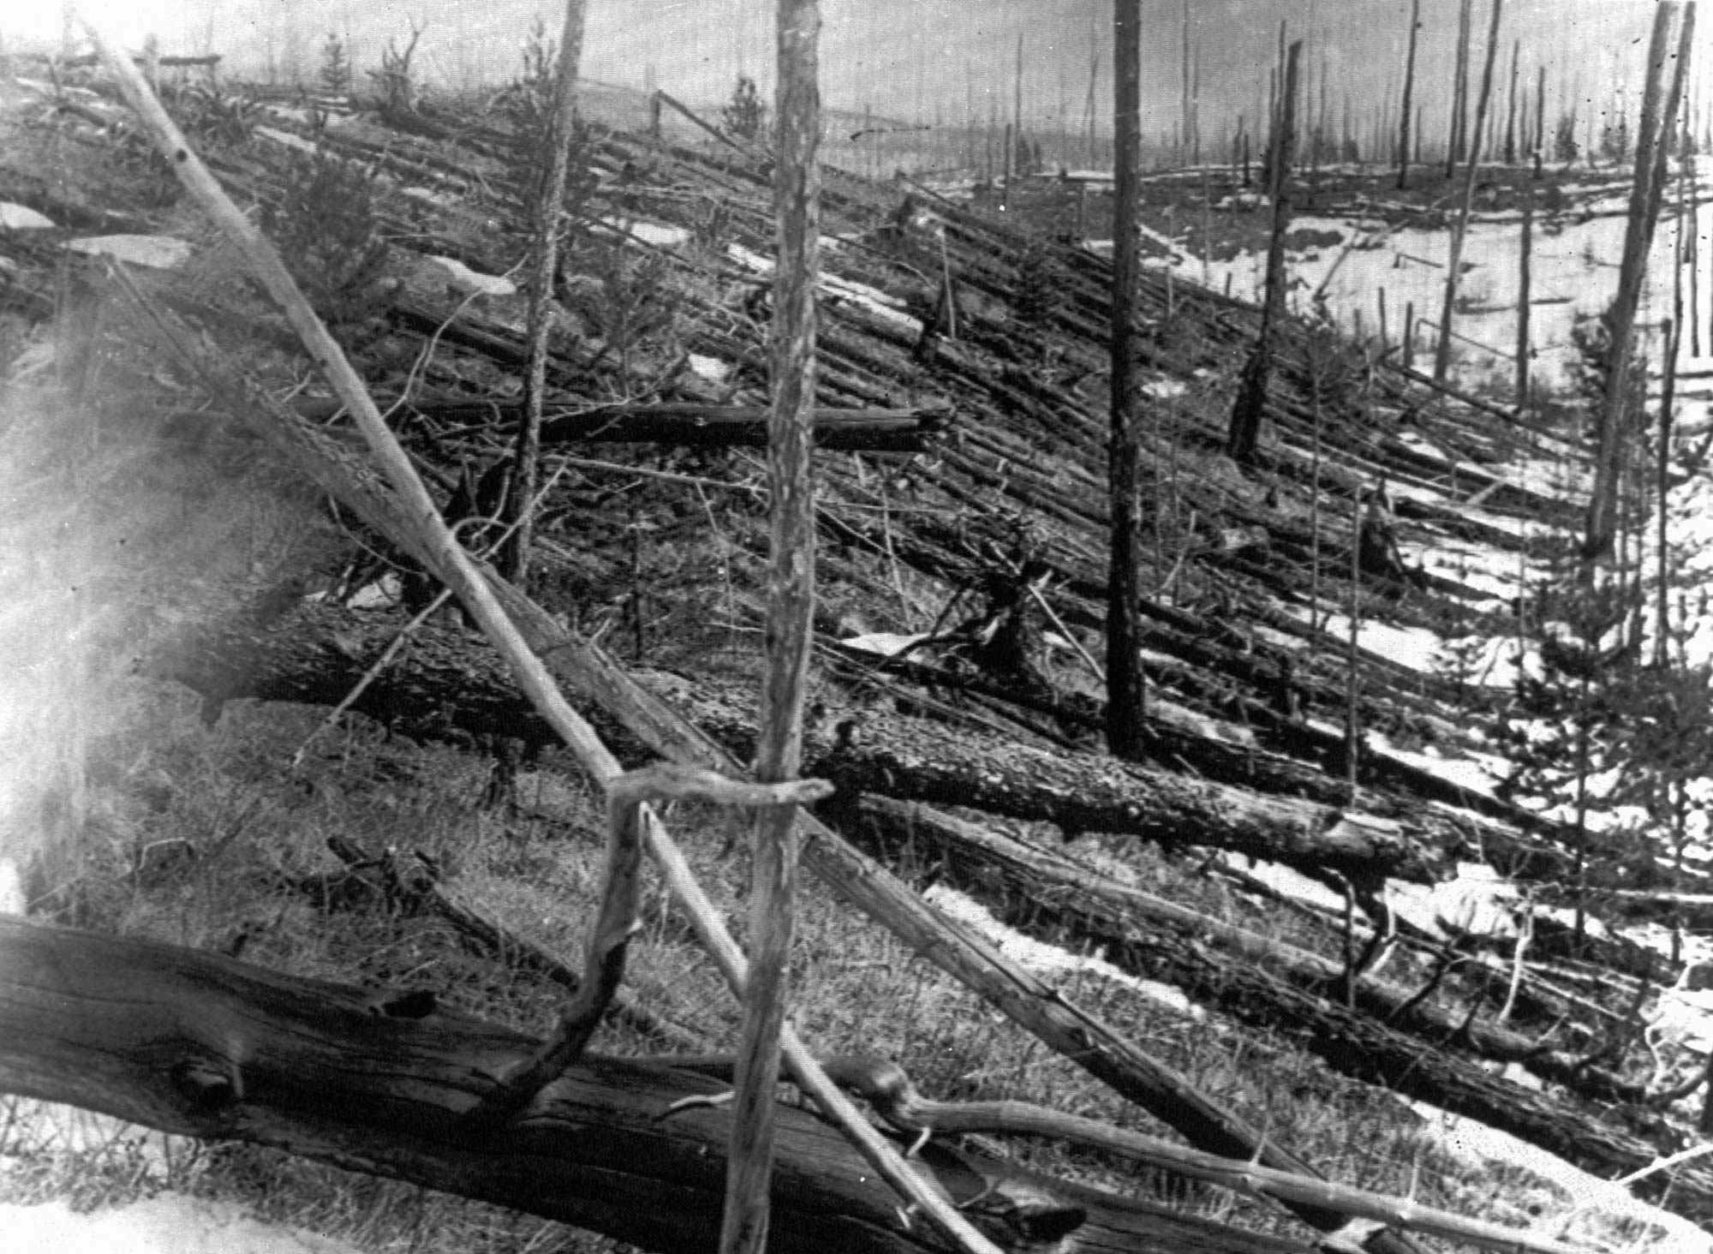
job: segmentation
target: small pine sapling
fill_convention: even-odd
[[[343,98],[349,95],[353,84],[353,72],[345,41],[336,33],[330,31],[322,48],[322,55],[317,75],[318,86],[325,95],[337,98]]]
[[[285,260],[288,269],[333,335],[347,346],[367,342],[379,329],[396,291],[386,274],[388,246],[380,234],[374,175],[360,163],[323,147],[296,160],[282,195],[263,209],[263,225]]]
[[[756,142],[764,137],[767,123],[767,108],[753,79],[740,73],[735,86],[732,97],[722,109],[721,118],[722,127],[728,134],[749,142]]]

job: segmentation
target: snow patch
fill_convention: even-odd
[[[603,223],[646,243],[662,247],[677,247],[690,241],[693,233],[686,228],[644,221],[624,221],[614,218],[604,218]]]
[[[51,229],[56,225],[53,221],[40,213],[23,205],[12,202],[0,202],[0,228],[11,230]]]
[[[1077,956],[1061,948],[1035,940],[999,922],[977,902],[963,894],[942,884],[936,884],[927,890],[923,898],[954,922],[962,925],[993,943],[1007,958],[1035,974],[1081,972],[1127,986],[1166,1008],[1201,1022],[1206,1013],[1173,986],[1132,976],[1100,957]]]
[[[106,256],[121,262],[156,269],[174,269],[182,265],[191,255],[191,245],[187,241],[165,236],[122,234],[97,237],[86,237],[68,241],[63,245],[66,250],[88,255]]]
[[[518,288],[510,279],[474,271],[462,262],[454,258],[430,254],[424,259],[427,267],[436,272],[443,278],[448,288],[459,294],[481,296],[511,296],[516,294]]]
[[[19,1254],[209,1254],[359,1254],[356,1247],[295,1228],[264,1224],[250,1217],[235,1203],[164,1194],[128,1206],[86,1213],[75,1212],[65,1202],[0,1206],[0,1248]]]
[[[1703,1232],[1692,1222],[1641,1201],[1620,1184],[1591,1175],[1555,1155],[1467,1117],[1455,1115],[1424,1102],[1409,1100],[1408,1105],[1424,1121],[1425,1133],[1447,1153],[1478,1170],[1494,1163],[1520,1168],[1565,1191],[1574,1200],[1580,1212],[1590,1218],[1627,1219],[1649,1224],[1663,1230],[1660,1237],[1650,1242],[1627,1243],[1622,1247],[1631,1254],[1713,1254],[1713,1235]]]
[[[706,380],[716,383],[723,383],[729,378],[733,370],[732,364],[715,357],[690,352],[688,356],[688,363],[693,373]]]
[[[292,149],[314,155],[318,150],[316,144],[295,134],[272,127],[256,126],[253,133]]]

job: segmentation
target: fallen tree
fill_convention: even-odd
[[[199,951],[0,918],[0,1090],[75,1105],[183,1135],[248,1142],[553,1218],[657,1250],[712,1250],[719,1230],[730,1107],[708,1100],[725,1086],[667,1060],[584,1056],[502,1129],[478,1133],[464,1119],[539,1042],[516,1031],[439,1007],[419,991],[384,992],[294,977]],[[1086,1250],[1255,1254],[1306,1250],[1300,1244],[1236,1231],[931,1144],[913,1161],[996,1245],[1020,1250],[1070,1235]],[[780,1106],[771,1249],[782,1251],[905,1254],[956,1249],[928,1225],[910,1223],[890,1190],[836,1128],[798,1106]]]
[[[1356,877],[1432,878],[1438,858],[1424,843],[1380,829],[1337,823],[1338,810],[1292,797],[1270,796],[1212,782],[1187,780],[1163,770],[1088,753],[1055,751],[867,706],[840,723],[811,730],[805,749],[806,770],[833,781],[845,795],[876,793],[902,799],[967,805],[1015,817],[1055,822],[1070,836],[1090,830],[1135,835],[1174,847],[1201,845],[1223,848],[1310,870],[1333,870]],[[375,666],[404,621],[396,615],[358,613],[310,603],[264,623],[245,617],[186,638],[146,663],[150,672],[185,683],[203,696],[212,716],[225,701],[240,697],[336,704]],[[462,632],[426,624],[416,630],[400,655],[374,675],[352,707],[410,735],[514,736],[535,747],[555,740],[543,720],[533,713],[486,644]],[[660,691],[736,758],[748,758],[754,744],[753,700],[747,691],[706,681],[686,683],[663,673],[649,677]]]
[[[766,447],[767,413],[766,407],[671,403],[648,404],[599,404],[573,409],[555,408],[543,422],[540,442],[543,448],[586,442],[646,442],[696,446]],[[848,409],[821,407],[813,410],[812,423],[817,449],[921,453],[942,430],[949,415],[947,408],[925,406],[909,409]],[[439,423],[467,424],[500,432],[514,430],[523,406],[509,401],[421,399],[402,403],[402,412]],[[327,421],[343,411],[339,401],[314,399],[296,402],[292,408],[309,421]],[[392,413],[393,406],[381,400],[382,407]]]
[[[1603,1118],[1564,1099],[1504,1079],[1457,1052],[1522,1057],[1545,1076],[1608,1098],[1642,1096],[1575,1058],[1543,1048],[1528,1049],[1516,1033],[1466,1022],[1437,1043],[1426,1039],[1452,1026],[1447,1018],[1372,980],[1358,981],[1354,1008],[1314,987],[1337,977],[1334,965],[1307,954],[1294,954],[1165,902],[1116,886],[1053,855],[930,808],[870,799],[859,808],[870,827],[866,843],[887,855],[909,844],[914,858],[935,864],[952,884],[976,895],[1009,922],[1043,935],[1098,949],[1120,969],[1177,986],[1197,1002],[1241,1022],[1273,1032],[1285,1032],[1340,1073],[1426,1101],[1501,1129],[1603,1177],[1641,1173],[1680,1148],[1658,1115],[1632,1108],[1630,1129],[1608,1112]],[[1692,1162],[1649,1176],[1635,1187],[1664,1206],[1702,1224],[1713,1220],[1713,1168]],[[1394,1015],[1415,1029],[1408,1034],[1387,1022]]]
[[[1320,1179],[1311,1165],[1135,1047],[1103,1022],[1071,1005],[988,943],[941,920],[907,885],[801,809],[805,863],[839,895],[995,1005],[1013,1021],[1181,1133],[1198,1149],[1231,1157],[1250,1157],[1270,1167]],[[436,563],[409,515],[362,462],[305,425],[253,384],[201,351],[177,322],[127,287],[125,297],[163,350],[190,367],[216,398],[231,405],[273,449],[377,531],[424,563]],[[742,765],[711,738],[615,664],[597,645],[574,635],[489,569],[482,575],[518,633],[555,676],[586,704],[603,711],[649,748],[673,761],[742,776]],[[1411,1254],[1421,1248],[1405,1234],[1379,1228],[1361,1243],[1373,1254]],[[1341,1213],[1293,1201],[1288,1208],[1323,1233],[1339,1231],[1347,1221]]]

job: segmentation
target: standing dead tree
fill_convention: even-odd
[[[1135,318],[1138,281],[1137,201],[1140,130],[1140,16],[1138,0],[1117,0],[1114,11],[1115,54],[1115,206],[1111,320],[1111,429],[1109,442],[1110,550],[1107,608],[1107,693],[1106,736],[1109,750],[1119,757],[1138,758],[1143,746],[1144,685],[1139,652],[1140,465],[1134,369]]]
[[[1456,300],[1460,277],[1463,247],[1471,213],[1493,76],[1503,0],[1493,0],[1484,67],[1473,132],[1469,142],[1469,156],[1457,219],[1451,237],[1438,340],[1435,357],[1434,382],[1444,384],[1449,368]]]
[[[802,709],[813,642],[815,535],[811,420],[815,394],[816,312],[815,293],[819,264],[819,109],[818,80],[819,0],[779,0],[776,21],[777,84],[774,207],[776,238],[768,465],[771,546],[766,627],[768,658],[762,686],[757,775],[762,782],[788,781],[797,775],[803,748]],[[720,1245],[721,1254],[751,1254],[767,1247],[775,1104],[798,858],[795,807],[759,810],[752,828],[751,954],[735,1079],[736,1099]]]
[[[1506,124],[1503,143],[1503,160],[1506,165],[1515,165],[1517,158],[1517,128],[1520,40],[1514,39],[1512,48],[1510,70]]]
[[[314,458],[303,459],[321,471],[317,481],[331,490],[453,590],[501,656],[532,703],[593,779],[607,789],[623,773],[617,758],[563,694],[547,664],[529,642],[527,618],[541,611],[478,565],[453,536],[418,473],[342,349],[314,313],[273,246],[233,202],[192,149],[135,68],[119,58],[95,28],[89,27],[105,62],[180,180],[254,272],[350,414],[387,486],[380,492]],[[914,1171],[836,1086],[788,1025],[781,1027],[781,1045],[796,1083],[839,1125],[874,1171],[904,1198],[912,1213],[923,1215],[961,1250],[994,1254],[995,1248],[945,1196]],[[748,984],[748,962],[667,830],[648,806],[633,810],[642,842],[730,986],[742,996]],[[304,450],[288,435],[279,435],[280,443],[300,455]],[[275,412],[264,401],[260,412]]]
[[[1594,485],[1588,510],[1583,556],[1590,561],[1611,555],[1616,544],[1618,487],[1622,474],[1625,424],[1628,420],[1632,388],[1634,326],[1663,187],[1664,161],[1688,59],[1693,25],[1693,3],[1686,8],[1679,0],[1663,0],[1656,6],[1635,155],[1635,167],[1618,288],[1607,317],[1609,338],[1604,391],[1600,408]],[[1670,100],[1662,102],[1663,74],[1671,43],[1671,29],[1682,19]]]
[[[1397,186],[1399,190],[1406,190],[1410,158],[1412,107],[1418,37],[1420,26],[1420,0],[1411,0],[1410,22],[1399,126]]]
[[[1445,173],[1448,180],[1455,176],[1457,165],[1464,159],[1467,139],[1467,96],[1473,0],[1460,0],[1455,65]]]
[[[585,24],[585,0],[567,0],[552,106],[545,123],[541,143],[546,160],[534,209],[535,236],[531,256],[531,282],[527,321],[528,364],[524,389],[524,411],[520,419],[506,509],[507,521],[514,526],[501,562],[509,578],[520,583],[526,578],[533,531],[533,510],[536,491],[555,274],[558,265],[560,208],[567,179],[570,144],[576,118],[576,84]]]
[[[1283,93],[1269,153],[1270,188],[1273,210],[1261,324],[1257,341],[1246,364],[1228,428],[1227,451],[1240,465],[1254,461],[1272,364],[1274,333],[1285,313],[1285,241],[1290,219],[1290,167],[1294,150],[1298,72],[1302,40],[1291,43],[1286,59]]]

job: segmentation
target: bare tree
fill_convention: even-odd
[[[1444,384],[1449,367],[1453,322],[1462,261],[1462,252],[1470,218],[1495,63],[1502,6],[1502,0],[1493,0],[1483,74],[1458,217],[1452,232],[1434,370],[1434,382]]]
[[[821,21],[819,0],[779,0],[776,19],[777,82],[774,199],[776,246],[768,471],[771,552],[766,629],[769,656],[762,687],[757,776],[762,783],[795,779],[802,757],[802,707],[812,646],[815,563],[811,430],[816,370],[816,286],[819,262],[819,145],[818,44]],[[761,809],[753,821],[750,961],[736,1071],[736,1098],[720,1249],[725,1254],[759,1252],[767,1246],[777,1084],[798,856],[796,807]]]
[[[1298,72],[1302,40],[1293,41],[1287,54],[1283,90],[1269,156],[1270,188],[1274,206],[1267,264],[1261,325],[1257,341],[1246,364],[1229,423],[1226,451],[1241,464],[1248,464],[1255,456],[1271,370],[1275,329],[1285,313],[1285,238],[1290,218],[1290,167],[1294,150]]]
[[[1420,0],[1411,0],[1411,8],[1407,55],[1400,116],[1397,188],[1402,191],[1406,188],[1410,158],[1411,138],[1412,102],[1420,21]]]
[[[1137,427],[1134,348],[1138,269],[1137,203],[1140,150],[1140,0],[1114,0],[1115,207],[1111,339],[1111,432],[1109,446],[1109,481],[1111,528],[1107,615],[1107,741],[1110,752],[1122,757],[1140,756],[1143,737],[1144,683],[1139,654],[1140,454]]]
[[[1635,155],[1635,169],[1618,289],[1607,317],[1609,338],[1604,391],[1600,412],[1595,480],[1588,513],[1583,555],[1590,560],[1610,555],[1615,544],[1617,499],[1624,449],[1623,433],[1631,401],[1634,325],[1664,182],[1666,152],[1689,58],[1694,8],[1673,0],[1663,0],[1656,6]],[[1670,46],[1671,27],[1682,18],[1675,69],[1668,99],[1662,101],[1663,73]]]
[[[1467,128],[1467,95],[1473,0],[1460,0],[1451,114],[1446,163],[1446,179],[1454,177],[1458,163],[1463,160],[1466,150]]]
[[[534,208],[535,237],[532,245],[530,294],[527,318],[528,363],[524,383],[524,409],[515,446],[513,469],[507,497],[506,520],[514,526],[501,561],[508,577],[520,585],[526,580],[533,529],[534,498],[537,490],[541,422],[544,405],[554,283],[558,262],[560,209],[568,174],[570,141],[576,118],[576,85],[585,24],[585,0],[566,0],[553,107],[542,138],[548,162]]]
[[[1518,70],[1519,66],[1520,40],[1514,39],[1511,58],[1508,102],[1506,124],[1503,145],[1503,162],[1508,165],[1515,165],[1517,157]]]

